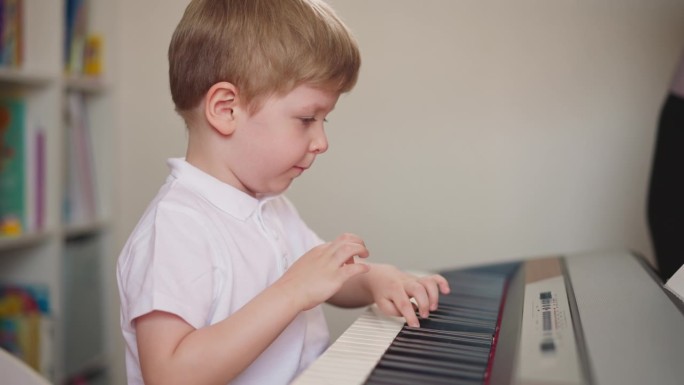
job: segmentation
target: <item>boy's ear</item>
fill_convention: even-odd
[[[205,115],[207,120],[211,126],[223,135],[231,135],[235,128],[234,109],[237,103],[237,88],[232,83],[226,82],[220,82],[213,85],[205,95]]]

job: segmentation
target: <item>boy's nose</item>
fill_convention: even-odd
[[[324,132],[321,128],[317,133],[312,140],[311,145],[311,151],[317,154],[321,154],[327,151],[328,147],[328,143],[326,134]]]

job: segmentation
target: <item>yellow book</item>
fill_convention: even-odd
[[[84,52],[84,62],[83,73],[86,75],[97,76],[102,74],[103,37],[98,34],[91,34],[86,37]]]

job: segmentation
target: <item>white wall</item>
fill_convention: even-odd
[[[294,184],[289,194],[311,226],[327,239],[347,230],[364,236],[375,261],[390,262],[409,269],[436,269],[529,256],[602,248],[634,249],[652,257],[645,220],[645,202],[651,152],[659,110],[684,43],[684,3],[673,0],[628,1],[456,0],[329,0],[358,37],[364,59],[358,88],[342,98],[328,120],[330,151],[318,159],[316,166]],[[118,243],[122,243],[166,175],[165,157],[183,155],[185,135],[180,119],[174,115],[168,90],[166,52],[170,36],[188,1],[182,0],[122,0],[119,69],[121,107]],[[338,335],[356,314],[333,312],[333,335]]]

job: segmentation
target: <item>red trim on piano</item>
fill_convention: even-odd
[[[490,349],[488,362],[486,370],[484,374],[484,385],[490,385],[490,377],[493,364],[493,360],[496,350],[498,341],[498,337],[502,321],[503,311],[507,297],[510,280],[510,278],[507,278],[503,289],[502,299],[500,305],[497,319],[497,323],[493,337],[491,349]]]

